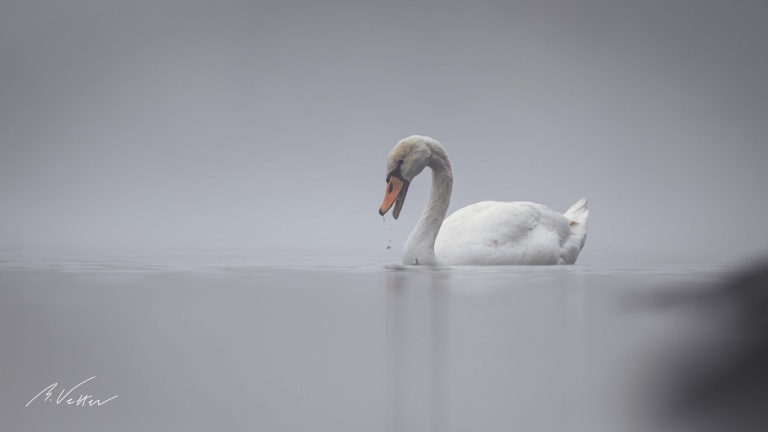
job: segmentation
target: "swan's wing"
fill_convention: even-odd
[[[569,234],[569,219],[543,205],[526,202],[502,202],[484,201],[459,209],[445,220],[438,235],[435,246],[435,252],[439,262],[446,264],[514,264],[518,263],[539,264],[555,264],[559,262],[561,246]]]

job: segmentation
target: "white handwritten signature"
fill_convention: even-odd
[[[94,399],[93,395],[85,393],[80,393],[78,397],[70,396],[74,391],[87,382],[93,380],[95,376],[87,379],[81,382],[67,391],[66,388],[61,388],[58,397],[54,398],[53,395],[54,390],[58,385],[58,383],[54,383],[46,387],[31,399],[24,407],[28,407],[37,399],[45,393],[45,397],[40,401],[47,402],[53,402],[57,405],[62,404],[86,407],[100,406],[105,404],[118,397],[118,395],[115,395],[107,399],[102,400],[98,399]]]

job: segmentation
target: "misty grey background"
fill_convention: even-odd
[[[399,138],[417,132],[443,141],[454,167],[455,186],[451,210],[481,200],[533,200],[563,211],[584,194],[591,199],[590,234],[582,260],[600,257],[734,259],[768,249],[766,183],[768,115],[768,5],[761,1],[475,1],[366,2],[362,1],[1,1],[0,6],[0,247],[7,249],[112,249],[235,248],[290,251],[365,251],[383,255],[386,240],[393,240],[392,261],[422,209],[430,177],[417,178],[400,219],[389,232],[375,212],[383,195],[385,155]]]
[[[666,311],[629,309],[627,299],[678,284],[697,290],[723,274],[711,260],[734,261],[768,250],[766,184],[768,113],[768,6],[763,2],[668,1],[462,2],[32,1],[0,1],[0,419],[8,430],[205,430],[241,427],[264,430],[449,430],[628,431],[631,413],[644,410],[632,397],[651,382],[654,353],[696,352],[684,344],[712,331],[713,320],[690,321]],[[400,220],[383,222],[376,212],[383,196],[385,156],[398,139],[417,132],[442,140],[450,155],[456,180],[451,210],[481,200],[533,200],[563,211],[584,194],[592,200],[589,239],[577,267],[407,268],[381,265],[399,261],[399,248],[421,212],[429,186],[428,175],[414,181]],[[93,409],[24,403],[52,381],[66,387],[96,375],[88,390],[98,396],[121,395],[112,404]],[[38,263],[35,256],[66,253],[70,262]],[[605,259],[665,261],[645,267]],[[682,266],[674,262],[702,258],[706,266]]]

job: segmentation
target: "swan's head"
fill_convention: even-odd
[[[394,204],[393,217],[398,218],[404,202],[410,182],[416,176],[427,166],[432,154],[431,147],[440,145],[436,140],[425,136],[413,135],[399,141],[388,155],[387,162],[386,190],[384,199],[379,210],[379,215],[384,215]]]

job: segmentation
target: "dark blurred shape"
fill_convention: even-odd
[[[713,288],[678,296],[674,294],[665,298],[665,305],[683,309],[675,312],[690,312],[701,337],[680,341],[676,349],[680,349],[682,363],[675,363],[661,386],[665,392],[663,414],[664,423],[676,430],[717,431],[768,431],[768,260],[761,261],[729,276]]]

